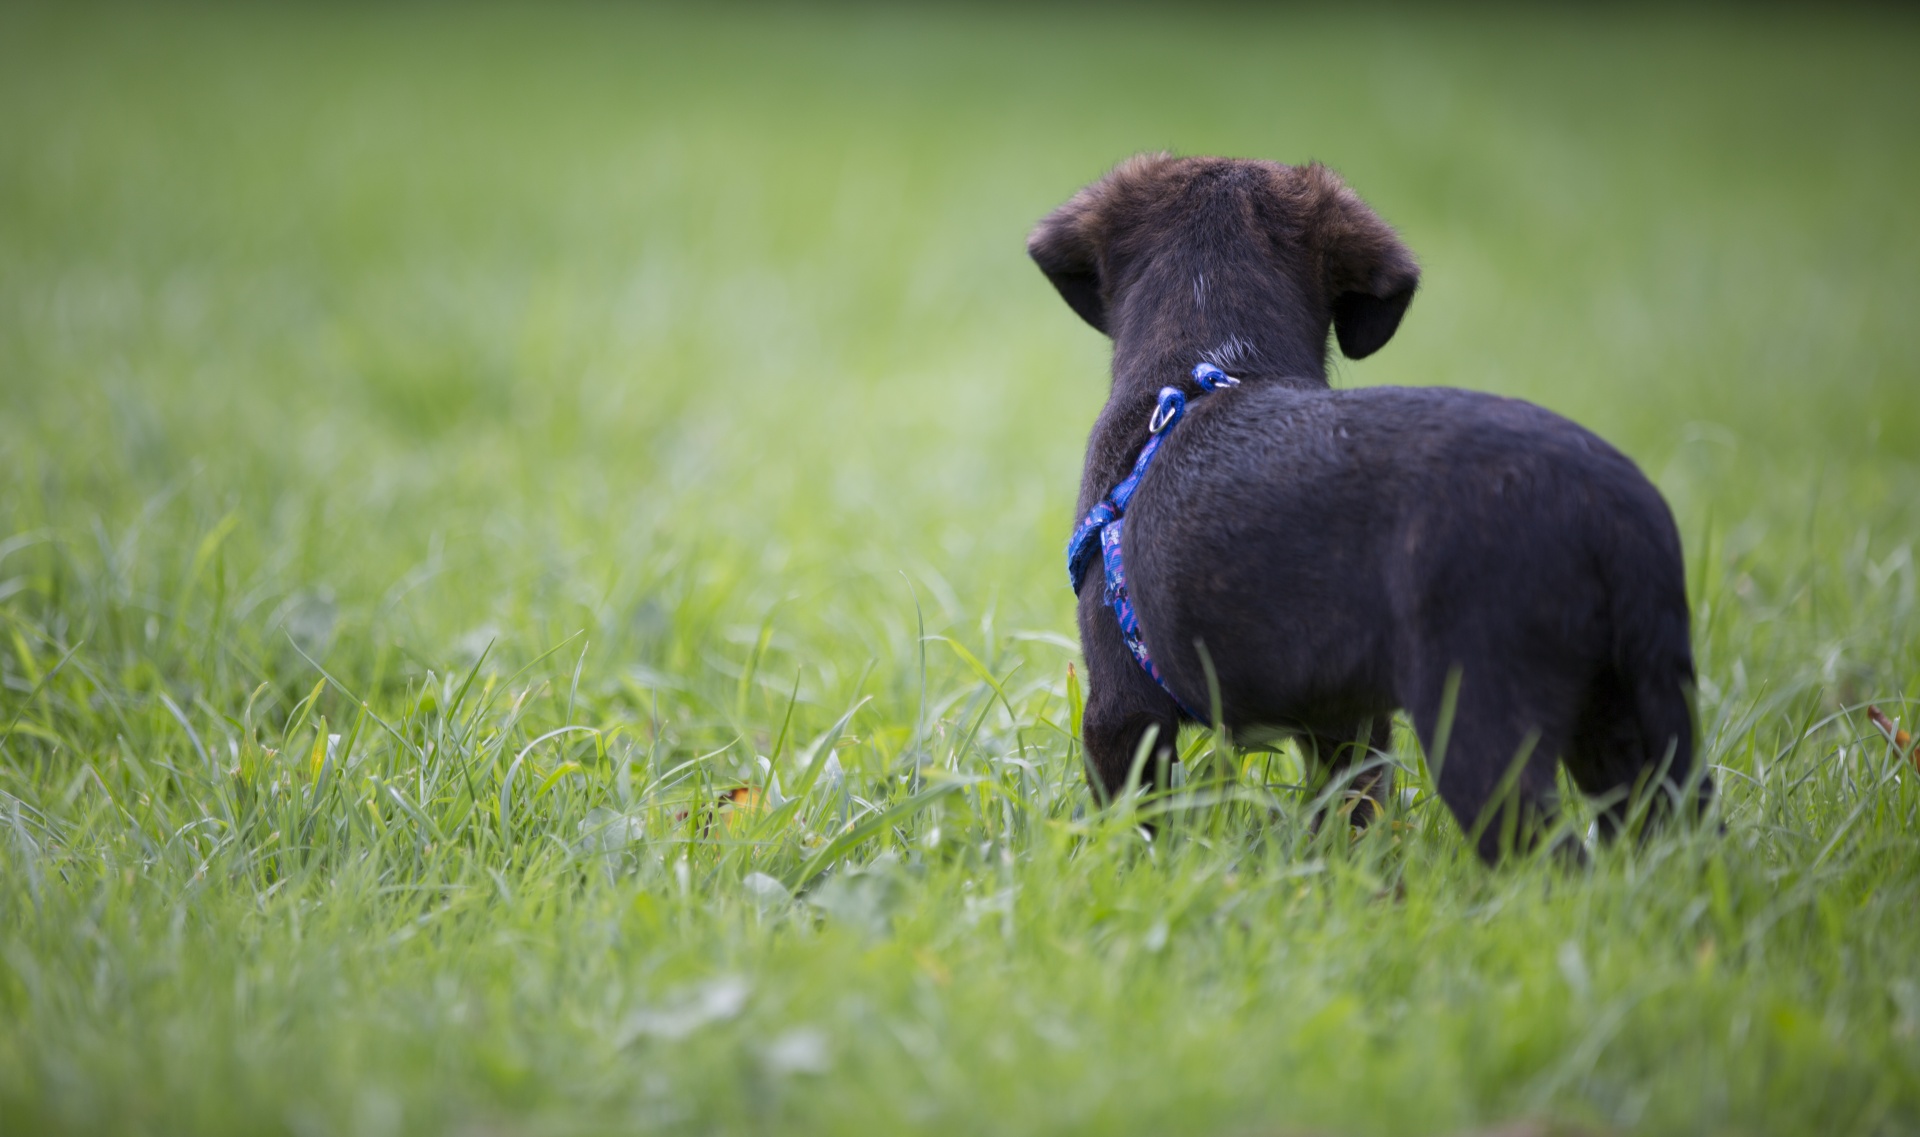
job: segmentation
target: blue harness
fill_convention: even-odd
[[[1124,512],[1166,437],[1185,413],[1187,397],[1178,387],[1163,387],[1149,424],[1149,437],[1130,474],[1093,506],[1074,531],[1067,548],[1067,565],[1070,585],[1078,595],[1096,546],[1099,550],[1104,566],[1105,601],[1115,613],[1128,649],[1153,681],[1169,694],[1189,717],[1204,723],[1211,717],[1192,710],[1169,686],[1150,657],[1128,589],[1121,544]],[[1211,363],[1196,364],[1191,377],[1202,387],[1198,397],[1211,391],[1240,384]]]

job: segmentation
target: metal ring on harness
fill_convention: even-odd
[[[1215,365],[1204,362],[1195,366],[1191,376],[1206,390],[1238,386],[1239,380],[1228,375]]]
[[[1185,408],[1185,396],[1177,388],[1167,387],[1160,392],[1159,401],[1149,421],[1149,434],[1158,434],[1173,424],[1180,416]]]

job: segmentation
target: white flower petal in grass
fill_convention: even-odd
[[[664,673],[638,664],[628,665],[624,673],[627,680],[633,685],[644,690],[653,691],[677,691],[685,689],[685,685],[682,681]]]
[[[626,1046],[642,1038],[673,1040],[684,1039],[705,1026],[737,1017],[744,1008],[751,992],[751,985],[743,978],[736,976],[721,976],[680,992],[661,1006],[636,1011],[626,1019],[616,1039],[618,1045]]]
[[[785,1031],[762,1049],[761,1056],[767,1070],[777,1076],[800,1074],[825,1074],[831,1067],[830,1041],[823,1031],[808,1026]]]
[[[572,847],[575,856],[584,857],[618,853],[640,842],[646,836],[643,819],[601,806],[590,810],[577,826],[579,837]]]
[[[1570,940],[1561,944],[1557,954],[1558,967],[1569,988],[1577,999],[1584,1000],[1588,997],[1591,989],[1590,976],[1580,944]]]
[[[791,901],[792,894],[786,885],[779,880],[765,873],[756,871],[748,874],[742,881],[743,888],[762,909]]]

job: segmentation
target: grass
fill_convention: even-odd
[[[1518,1120],[1646,1133],[1920,1131],[1920,779],[1862,714],[1871,701],[1909,725],[1920,710],[1920,338],[1916,24],[1892,13],[1483,12],[1469,17],[1087,11],[406,8],[4,9],[0,24],[0,1129],[10,1133],[1451,1132]],[[1331,162],[1400,229],[1425,262],[1426,286],[1394,344],[1338,382],[1466,385],[1526,396],[1585,421],[1635,456],[1670,496],[1687,541],[1707,750],[1725,790],[1712,828],[1600,853],[1590,869],[1478,866],[1401,744],[1413,796],[1386,827],[1311,835],[1293,753],[1233,755],[1203,733],[1158,841],[1087,802],[1077,765],[1071,609],[1059,566],[1084,434],[1103,396],[1104,349],[1020,255],[1025,226],[1120,156],[1153,146]]]

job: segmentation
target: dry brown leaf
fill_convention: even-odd
[[[724,791],[716,797],[711,805],[702,811],[701,839],[711,837],[714,824],[717,820],[723,830],[731,831],[736,818],[760,813],[766,806],[765,793],[759,787],[743,784]],[[690,810],[681,810],[674,814],[674,823],[686,822],[690,814]]]
[[[1908,731],[1901,729],[1876,706],[1870,704],[1867,708],[1867,715],[1871,723],[1890,739],[1898,752],[1915,764],[1916,769],[1920,769],[1920,747],[1915,747]]]
[[[715,819],[725,831],[732,832],[737,818],[743,825],[749,817],[762,811],[766,803],[765,793],[760,788],[750,785],[740,785],[726,791],[716,799],[712,817],[706,828],[709,832]]]

